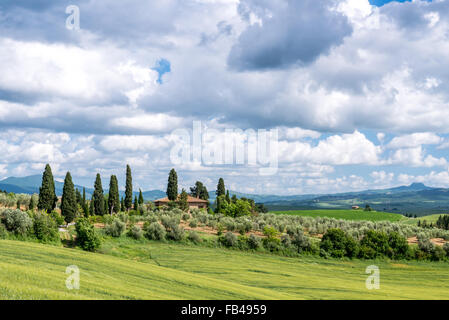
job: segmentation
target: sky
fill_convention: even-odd
[[[199,179],[212,191],[220,177],[224,178],[227,188],[241,192],[263,194],[290,194],[329,193],[391,187],[419,182],[436,187],[449,187],[449,32],[449,1],[313,0],[174,0],[158,1],[136,0],[1,0],[0,5],[0,120],[0,178],[41,174],[46,163],[50,163],[57,179],[62,180],[69,170],[76,183],[92,187],[97,171],[107,186],[111,174],[116,174],[123,189],[126,164],[132,167],[135,188],[165,190],[169,169],[176,167],[180,188],[189,188]],[[204,160],[175,163],[172,154],[174,146],[194,144],[179,139],[178,132],[193,132],[194,124],[200,122],[203,131],[216,130],[213,137],[203,137],[203,148],[213,149],[227,141],[226,131],[277,130],[276,171],[268,176],[260,173],[266,162],[211,164]],[[80,28],[67,28],[69,4],[79,7]]]

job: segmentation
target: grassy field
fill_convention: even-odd
[[[89,253],[78,250],[17,241],[0,241],[0,298],[5,299],[277,299],[449,299],[449,269],[447,263],[414,262],[394,263],[383,261],[350,261],[326,260],[316,257],[288,258],[271,255],[175,244],[145,241],[139,242],[123,238],[116,240],[109,240],[103,245],[102,253]],[[70,265],[77,265],[81,271],[81,287],[79,291],[70,291],[65,288],[66,267]],[[381,274],[381,290],[369,290],[365,289],[366,267],[373,264],[379,266]]]
[[[356,220],[379,221],[388,221],[395,222],[406,219],[408,219],[399,214],[390,213],[373,211],[369,212],[366,212],[362,210],[301,210],[279,211],[273,211],[269,213],[282,214],[303,216],[312,217],[325,217],[348,220]]]
[[[446,214],[436,214],[432,215],[424,216],[413,219],[407,219],[403,221],[400,222],[402,223],[412,225],[417,225],[420,220],[422,224],[425,220],[428,224],[432,223],[435,224],[440,216],[444,215]]]

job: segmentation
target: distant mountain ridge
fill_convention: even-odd
[[[386,204],[386,206],[391,206],[391,202],[412,202],[418,199],[421,201],[446,201],[447,198],[449,209],[449,189],[428,187],[421,183],[413,183],[408,186],[402,186],[385,189],[375,189],[356,192],[351,192],[331,194],[314,194],[282,196],[278,195],[263,195],[242,193],[234,191],[230,191],[230,196],[235,195],[239,198],[244,197],[253,199],[258,203],[264,203],[271,207],[302,208],[312,209],[315,208],[323,208],[320,204],[326,203],[331,208],[347,207],[352,203],[361,205],[365,203],[369,203],[373,206],[385,206],[376,204],[377,203]],[[42,178],[41,174],[24,177],[10,177],[0,181],[0,189],[16,193],[25,193],[29,194],[38,193]],[[166,193],[160,190],[143,191],[144,200],[153,200],[165,197]],[[55,188],[58,196],[62,195],[63,183],[55,180]],[[89,199],[93,192],[93,188],[86,188],[86,193]],[[215,191],[209,193],[211,203],[216,199]],[[82,192],[83,186],[75,185]],[[124,196],[124,191],[120,191],[120,197]],[[133,193],[138,196],[138,191]],[[103,189],[107,193],[107,189]]]

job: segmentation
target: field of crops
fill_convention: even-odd
[[[124,238],[109,240],[103,245],[102,253],[87,253],[79,250],[17,241],[0,241],[0,299],[7,299],[449,299],[449,270],[446,263],[414,262],[394,263],[353,260],[349,261],[327,260],[316,257],[290,258],[231,250],[146,241],[138,242]],[[381,290],[367,290],[365,286],[365,268],[372,263],[380,267]],[[65,283],[67,277],[65,270],[68,265],[76,265],[81,270],[79,291],[67,289]]]
[[[396,222],[407,218],[399,214],[390,213],[384,212],[371,211],[355,210],[334,210],[331,209],[327,210],[301,210],[279,211],[273,211],[269,213],[303,216],[312,217],[324,217],[347,220],[355,220],[378,221],[385,221]]]

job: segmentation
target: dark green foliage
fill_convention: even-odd
[[[216,195],[217,197],[221,196],[225,196],[226,194],[225,186],[223,178],[220,178],[217,186]]]
[[[216,207],[215,209],[215,213],[221,213],[226,214],[228,206],[228,204],[226,201],[225,195],[221,195],[217,197],[215,203]]]
[[[104,196],[104,214],[108,214],[110,212],[108,202],[108,196],[106,196],[108,195]]]
[[[90,215],[89,208],[86,198],[86,195],[85,188],[83,188],[82,203],[82,207],[84,214],[85,217],[88,217]]]
[[[80,205],[82,205],[82,197],[80,192],[79,189],[76,188],[75,191],[76,199],[76,203]]]
[[[375,230],[370,230],[366,232],[366,233],[360,243],[360,252],[359,257],[367,259],[373,259],[377,257],[386,256],[391,256],[391,248],[389,244],[389,238],[387,234],[383,232],[373,231]]]
[[[95,216],[95,210],[94,206],[93,195],[92,198],[89,204],[89,216]]]
[[[102,240],[100,236],[88,219],[84,218],[80,218],[76,223],[75,229],[76,229],[77,236],[76,240],[79,245],[83,250],[92,252],[97,250],[101,245]]]
[[[448,230],[449,230],[449,215],[444,215],[439,217],[436,223],[436,226],[441,229]]]
[[[134,199],[133,209],[134,211],[138,211],[139,209],[138,199],[136,195]]]
[[[227,190],[226,193],[226,199],[227,203],[231,203],[231,200],[229,190]]]
[[[67,172],[64,182],[63,192],[61,204],[61,213],[65,220],[67,224],[72,222],[75,219],[78,207],[76,200],[76,196],[74,186],[70,172]]]
[[[349,257],[354,257],[358,252],[358,247],[357,243],[353,238],[346,234],[340,229],[329,229],[324,235],[320,243],[321,255],[325,256],[329,256],[339,258],[346,256]]]
[[[260,203],[261,204],[256,204],[256,211],[260,213],[267,213],[268,211],[268,210],[265,206],[264,204]]]
[[[28,214],[19,210],[15,210],[7,209],[1,213],[2,222],[5,226],[7,230],[17,235],[26,236],[30,234],[32,230],[33,225],[33,221]]]
[[[409,246],[406,238],[402,236],[396,232],[393,232],[388,235],[389,239],[389,243],[391,250],[390,250],[388,255],[390,258],[397,259],[406,259],[409,253]]]
[[[311,243],[310,239],[306,236],[304,235],[302,231],[298,231],[291,236],[290,241],[292,245],[296,247],[298,252],[300,253],[302,252],[306,252],[311,250]]]
[[[132,176],[131,169],[129,165],[127,165],[126,170],[126,178],[125,195],[124,204],[127,211],[129,211],[132,207],[133,195]]]
[[[42,242],[46,243],[49,242],[60,242],[60,239],[57,222],[49,215],[43,212],[39,212],[34,216],[33,227],[35,237]]]
[[[30,199],[29,205],[28,208],[30,210],[34,210],[36,207],[36,203],[34,195],[32,195]]]
[[[176,169],[171,169],[170,173],[169,174],[167,189],[167,196],[170,201],[177,201],[178,193],[178,183],[177,174],[175,170]]]
[[[108,206],[109,208],[108,213],[112,214],[113,213],[118,213],[120,210],[121,205],[120,203],[119,194],[118,181],[116,176],[112,175],[110,179],[109,191],[108,202]]]
[[[188,196],[187,191],[186,193],[185,189],[182,189],[182,190],[179,201],[178,200],[179,209],[180,209],[185,212],[189,211]]]
[[[94,192],[92,197],[93,205],[93,215],[102,216],[106,213],[104,209],[105,203],[103,191],[101,178],[100,174],[97,174],[95,183],[94,188]]]
[[[194,197],[199,198],[203,200],[209,200],[209,194],[207,189],[206,186],[204,186],[202,182],[198,181],[195,184],[195,186],[190,188],[191,196]]]
[[[139,205],[143,205],[144,204],[144,200],[143,196],[142,191],[143,190],[139,189],[139,196],[138,203]]]
[[[253,234],[251,234],[248,239],[248,242],[249,248],[255,250],[260,248],[261,246],[261,238]]]
[[[126,210],[124,203],[124,200],[122,196],[121,201],[121,211],[123,212],[127,211]]]
[[[64,223],[65,222],[64,217],[57,212],[56,211],[52,211],[50,214],[51,218],[56,222],[57,226],[62,226]]]
[[[56,204],[58,200],[55,191],[55,186],[51,168],[49,164],[47,164],[44,171],[42,179],[42,185],[39,190],[39,194],[38,209],[41,210],[45,210],[49,212],[56,208]]]

